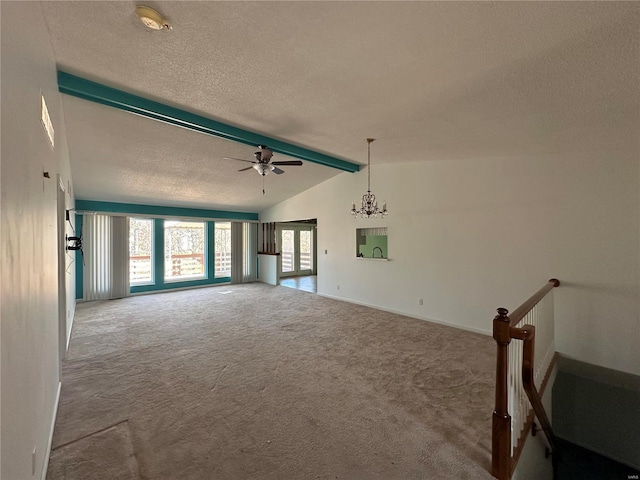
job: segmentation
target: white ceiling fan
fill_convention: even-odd
[[[256,170],[263,177],[272,171],[279,175],[285,172],[277,166],[299,166],[303,165],[303,162],[299,160],[287,161],[278,161],[272,162],[270,161],[273,156],[273,151],[268,147],[264,145],[258,145],[259,150],[254,153],[256,160],[254,161],[230,157],[222,157],[225,159],[251,163],[254,165],[238,170],[240,172],[248,170],[252,168]]]

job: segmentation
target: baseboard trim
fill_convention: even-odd
[[[441,320],[425,317],[418,316],[414,314],[376,305],[345,298],[322,293],[316,293],[320,296],[336,300],[368,307],[420,320],[443,325],[488,336],[492,336],[492,331],[480,329]],[[490,317],[487,324],[492,325]]]
[[[41,480],[46,480],[49,459],[52,446],[53,436],[57,415],[61,391],[62,383],[59,381],[53,411],[52,420],[50,428],[49,437],[45,454],[42,473],[41,474]]]

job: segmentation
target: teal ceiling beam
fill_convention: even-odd
[[[136,215],[186,217],[226,220],[258,221],[258,213],[202,209],[194,208],[161,206],[155,205],[135,204],[76,199],[75,204],[76,211],[83,212],[93,212],[112,213]]]
[[[62,71],[57,72],[59,92],[105,105],[177,126],[256,147],[258,145],[266,145],[275,152],[348,172],[356,172],[360,170],[360,165],[302,147],[233,126],[177,108],[173,107],[88,80]]]

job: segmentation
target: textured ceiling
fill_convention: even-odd
[[[593,150],[622,142],[638,124],[638,28],[640,3],[625,2],[147,2],[170,20],[173,31],[150,32],[136,20],[134,2],[59,2],[41,2],[59,67],[74,74],[235,125],[359,163],[366,163],[366,136],[379,138],[372,146],[372,163],[413,162]],[[170,126],[74,98],[64,96],[64,107],[76,195],[80,198],[259,211],[341,172],[307,162],[301,167],[288,167],[284,175],[265,177],[267,194],[262,196],[262,179],[253,171],[238,173],[243,164],[221,160],[222,155],[251,159],[253,148]]]

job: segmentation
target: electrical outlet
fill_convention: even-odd
[[[325,254],[325,256],[328,252],[328,251],[326,248],[324,252]]]
[[[37,449],[38,448],[34,446],[32,453],[32,476],[34,476],[36,471],[37,450]]]
[[[337,290],[340,290],[340,286],[339,283],[337,286]]]
[[[423,304],[423,298],[419,298],[418,301],[418,305],[422,306]]]

